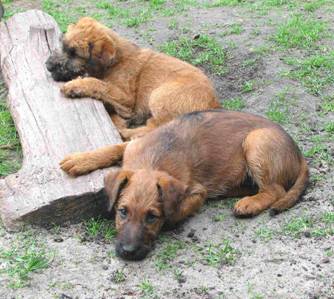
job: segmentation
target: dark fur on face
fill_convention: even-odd
[[[62,42],[63,46],[62,51],[54,51],[46,62],[46,67],[51,73],[55,81],[69,81],[86,73],[90,76],[99,78],[104,74],[107,69],[115,63],[115,56],[116,52],[114,42],[107,32],[107,28],[97,22],[94,19],[88,18],[83,18],[76,24],[69,25],[66,33],[63,38]]]
[[[77,77],[85,74],[86,72],[84,65],[84,63],[81,58],[70,57],[70,55],[65,52],[55,51],[50,56],[46,62],[46,67],[49,72],[51,72],[52,78],[56,81],[65,81],[63,82],[69,81]]]

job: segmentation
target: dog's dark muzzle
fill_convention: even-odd
[[[55,81],[62,81],[66,82],[85,74],[85,68],[81,63],[74,59],[70,58],[64,53],[58,51],[54,51],[50,56],[45,63],[47,70],[51,73],[52,77]]]

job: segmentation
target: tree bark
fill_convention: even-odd
[[[69,220],[76,220],[96,215],[104,211],[105,197],[103,187],[103,176],[106,170],[100,170],[88,175],[76,178],[71,178],[60,170],[58,162],[66,155],[73,152],[92,150],[105,145],[121,143],[121,139],[102,103],[89,99],[78,99],[74,100],[65,98],[60,93],[60,83],[55,83],[46,69],[45,62],[52,51],[60,46],[60,39],[61,33],[54,19],[48,15],[38,10],[31,10],[14,16],[6,22],[0,24],[0,65],[8,90],[8,104],[19,135],[23,151],[23,166],[19,172],[0,181],[0,212],[3,223],[10,230],[18,228],[25,222],[41,224],[60,223]]]

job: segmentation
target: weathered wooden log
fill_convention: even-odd
[[[0,181],[0,212],[3,223],[10,230],[18,228],[25,222],[41,224],[52,223],[61,223],[68,220],[76,220],[95,215],[103,211],[104,205],[103,176],[105,171],[97,171],[91,174],[77,178],[71,178],[61,171],[58,163],[66,155],[73,152],[92,150],[105,145],[120,143],[121,139],[102,103],[89,99],[68,99],[63,97],[59,90],[61,84],[54,82],[45,67],[45,62],[53,49],[60,47],[59,40],[61,33],[56,23],[49,15],[37,10],[32,10],[14,16],[6,22],[0,25],[0,65],[8,90],[8,104],[18,132],[23,150],[23,167],[18,173],[11,175]]]

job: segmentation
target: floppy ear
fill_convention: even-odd
[[[187,192],[188,188],[184,183],[170,176],[164,176],[159,178],[157,185],[159,196],[162,202],[164,214],[167,219],[172,217],[172,215],[176,213],[182,200],[186,197]]]
[[[121,192],[127,184],[133,173],[132,171],[128,171],[119,169],[110,172],[105,176],[104,181],[105,190],[108,196],[108,205],[107,209],[109,213],[112,209],[117,200],[118,199]]]
[[[104,37],[94,43],[93,43],[89,45],[92,57],[92,59],[96,61],[100,64],[106,67],[110,66],[113,62],[115,58],[116,51],[115,47],[115,43],[110,36],[106,35]]]

